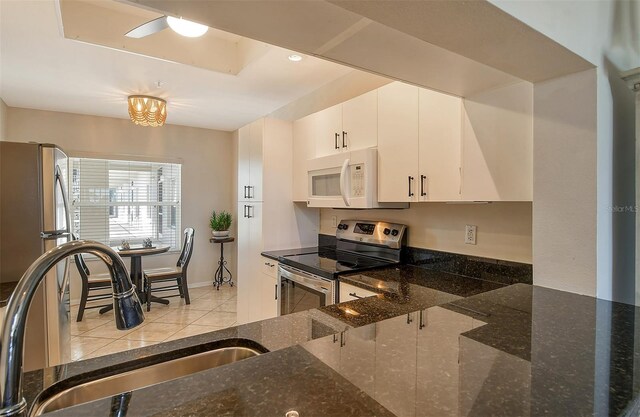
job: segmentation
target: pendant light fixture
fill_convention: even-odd
[[[147,126],[156,127],[164,125],[167,116],[166,101],[160,98],[142,95],[132,95],[128,97],[128,109],[131,120],[136,124],[142,126]]]

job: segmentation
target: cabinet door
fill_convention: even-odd
[[[435,307],[418,313],[417,352],[417,364],[416,416],[444,417],[448,416],[455,417],[466,414],[461,413],[459,409],[460,377],[459,360],[460,344],[460,334],[473,329],[473,318],[439,307]]]
[[[238,322],[242,324],[250,322],[250,302],[252,285],[251,278],[252,280],[251,262],[243,262],[239,261],[237,264],[236,283],[237,281],[237,308]],[[251,235],[250,231],[251,223],[249,218],[245,217],[246,213],[246,202],[238,202],[237,225],[237,255],[239,260],[247,259],[246,258],[250,252],[250,243]]]
[[[377,146],[377,89],[352,99],[344,103],[342,107],[342,130],[339,145],[343,148],[349,150],[354,150],[367,148]]]
[[[277,280],[272,274],[263,274],[260,278],[260,320],[261,320],[277,317],[277,303],[278,301],[276,297]]]
[[[308,195],[307,161],[315,156],[316,134],[316,115],[314,114],[298,120],[293,123],[293,201],[307,201]]]
[[[416,313],[411,313],[384,321],[376,324],[376,335],[375,350],[376,354],[375,365],[375,399],[386,408],[396,415],[402,417],[415,415],[416,387],[416,342],[417,334]]]
[[[250,228],[250,240],[248,257],[244,258],[239,257],[240,263],[245,261],[250,264],[250,271],[251,275],[250,279],[251,285],[250,304],[249,308],[250,314],[250,321],[256,321],[261,319],[261,289],[260,282],[263,274],[262,270],[261,253],[263,249],[262,232],[262,203],[257,202],[248,203],[248,209]]]
[[[237,173],[238,185],[237,201],[247,201],[247,188],[250,184],[251,146],[251,125],[241,127],[238,131],[238,151],[237,160],[238,158]]]
[[[527,81],[482,93],[463,99],[463,170],[462,199],[469,201],[532,201],[533,170],[533,87]]]
[[[375,396],[375,367],[376,343],[376,329],[375,324],[350,329],[342,333],[342,346],[340,356],[340,372],[344,377],[370,396]]]
[[[249,172],[250,178],[249,184],[250,188],[250,201],[263,201],[263,143],[264,119],[263,117],[250,125],[250,168]]]
[[[341,141],[342,127],[342,103],[319,112],[314,115],[316,118],[316,156],[319,157],[334,154],[342,151]]]
[[[377,293],[348,284],[349,283],[339,282],[339,303],[356,300],[364,298],[378,295]]]
[[[419,162],[420,174],[418,190],[420,201],[451,201],[460,199],[461,185],[461,151],[462,103],[460,98],[425,89],[420,89],[419,98],[419,152],[420,158]]]
[[[418,155],[419,137],[418,116],[419,88],[402,83],[394,82],[378,89],[378,202],[405,202],[418,201],[419,185]]]

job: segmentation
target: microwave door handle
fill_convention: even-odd
[[[340,192],[346,207],[350,207],[350,203],[348,197],[346,193],[346,187],[347,171],[349,167],[350,159],[345,159],[342,166],[340,176]]]

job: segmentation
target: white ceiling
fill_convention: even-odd
[[[126,97],[131,94],[148,94],[166,98],[168,102],[168,114],[167,123],[224,130],[234,130],[279,108],[354,70],[347,67],[308,56],[297,64],[286,59],[293,52],[274,46],[264,46],[268,50],[251,61],[235,76],[67,39],[63,36],[57,4],[54,0],[0,0],[0,96],[9,106],[123,118],[127,118]],[[156,85],[157,81],[163,81],[160,89]]]

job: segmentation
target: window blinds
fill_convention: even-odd
[[[169,246],[173,249],[179,249],[181,245],[181,164],[85,158],[70,158],[71,172],[69,189],[72,206],[74,232],[81,238],[95,240],[111,246],[119,246],[124,239],[133,245],[141,244],[144,239],[151,238],[154,246]]]

